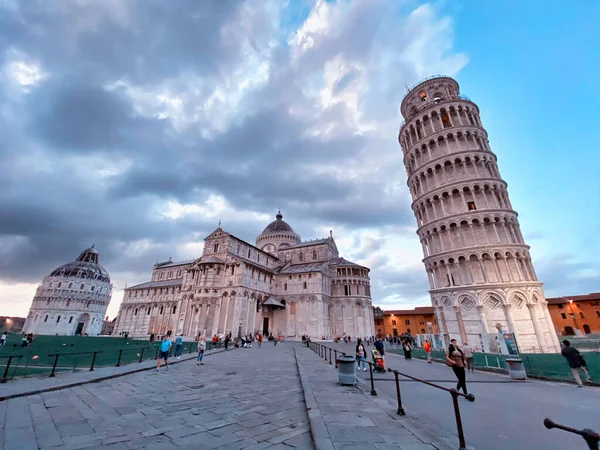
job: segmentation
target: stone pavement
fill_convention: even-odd
[[[197,366],[193,361],[186,361],[159,371],[146,371],[100,382],[7,400],[0,403],[0,450],[61,449],[99,449],[116,450],[139,449],[155,450],[192,449],[313,449],[307,414],[292,345],[281,344],[276,347],[266,344],[260,349],[237,349],[212,355],[205,359],[205,365]]]
[[[396,414],[397,404],[390,402],[387,396],[370,396],[370,386],[362,383],[356,386],[339,386],[338,381],[338,373],[335,368],[308,348],[296,348],[297,360],[304,390],[313,437],[317,450],[366,450],[371,449],[436,450],[454,450],[459,447],[457,437],[409,417],[401,417]]]

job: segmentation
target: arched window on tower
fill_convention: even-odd
[[[444,110],[442,110],[440,116],[442,123],[444,128],[448,128],[451,127],[451,123],[447,112]]]
[[[351,295],[350,289],[349,285],[344,285],[344,289],[345,293],[346,296]]]
[[[287,283],[284,283],[284,290],[287,290]]]
[[[317,251],[315,250],[313,250],[312,259],[315,260],[317,259]]]
[[[138,314],[138,310],[137,307],[134,311],[134,315],[137,315]]]
[[[61,315],[57,316],[57,320],[56,323],[58,324],[60,321],[61,316],[59,316]]]
[[[219,248],[219,244],[214,244],[214,253],[217,253]]]
[[[72,315],[69,319],[69,324],[72,323],[73,319],[73,317]]]
[[[176,312],[177,307],[175,306],[173,306],[172,310],[172,314],[175,314]]]
[[[151,307],[148,307],[147,310],[147,315],[150,315],[151,313]]]
[[[159,314],[163,314],[164,310],[164,308],[165,307],[161,306],[159,312]]]
[[[300,262],[304,261],[304,256],[303,252],[300,252],[299,255],[299,261],[302,261]]]
[[[303,284],[303,288],[306,289],[307,289],[307,282],[304,282]]]

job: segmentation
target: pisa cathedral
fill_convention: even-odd
[[[515,212],[508,197],[507,184],[500,176],[496,156],[490,148],[487,133],[482,125],[477,105],[460,93],[458,83],[450,77],[438,76],[423,81],[410,90],[401,103],[401,112],[405,120],[400,129],[399,142],[402,148],[414,213],[424,254],[423,260],[429,280],[431,299],[444,343],[453,338],[493,352],[498,331],[513,333],[522,352],[558,352],[560,348],[540,282],[533,267],[528,245],[524,241]]]
[[[206,237],[202,256],[194,260],[176,263],[171,260],[154,265],[150,281],[126,289],[113,334],[128,333],[130,337],[145,338],[180,334],[190,340],[202,335],[208,338],[230,332],[235,336],[258,332],[292,338],[308,335],[314,338],[329,338],[346,335],[356,337],[373,336],[374,326],[370,289],[369,269],[340,257],[333,237],[303,241],[278,212],[274,221],[267,226],[253,245],[219,228]]]

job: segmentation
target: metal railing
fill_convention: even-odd
[[[448,392],[451,396],[456,420],[457,434],[459,441],[459,450],[465,450],[467,449],[458,400],[458,397],[463,397],[469,401],[474,403],[475,399],[474,394],[464,394],[459,392],[455,389],[450,389],[409,375],[390,368],[386,371],[393,373],[395,377],[397,400],[397,414],[401,416],[405,416],[407,411],[403,407],[399,377],[401,376],[420,383],[434,387],[434,388]],[[334,351],[337,366],[337,357],[338,351],[317,342],[307,341],[306,345],[316,353],[327,361],[327,356],[329,352],[329,362],[331,365],[331,352]],[[376,365],[374,362],[364,360],[369,366],[369,370],[371,393],[372,397],[377,395],[374,383],[373,370]],[[338,352],[342,355],[347,356],[353,356],[343,352]]]
[[[551,419],[547,418],[543,421],[545,428],[550,429],[556,428],[575,434],[580,435],[584,439],[588,446],[589,450],[599,450],[600,440],[600,435],[592,430],[586,429],[578,430],[564,425],[558,424],[554,422]]]
[[[94,367],[96,360],[97,355],[103,351],[93,351],[91,352],[81,352],[59,353],[54,353],[47,355],[50,357],[55,357],[54,361],[52,371],[48,377],[55,377],[55,373],[60,356],[77,356],[82,355],[93,354],[93,356],[89,371],[94,371]]]
[[[8,379],[8,375],[13,358],[17,358],[19,360],[24,356],[22,355],[9,355],[5,356],[0,356],[0,358],[6,358],[7,362],[3,372],[2,378],[0,379],[0,383],[6,383],[7,379]]]

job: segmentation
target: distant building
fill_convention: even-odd
[[[101,331],[101,335],[107,336],[108,335],[112,335],[113,333],[117,318],[116,317],[112,320],[109,320],[108,315],[104,320]]]
[[[21,317],[8,317],[2,316],[4,317],[0,317],[0,333],[7,331],[10,333],[21,333],[26,319]]]
[[[438,334],[438,329],[433,307],[417,307],[411,310],[384,310],[381,316],[375,316],[375,331],[377,335],[388,336],[400,336],[404,333],[409,333],[414,335],[421,334]]]
[[[581,335],[596,333],[600,333],[600,291],[586,295],[568,296],[547,299],[548,303],[548,307],[555,328],[558,335],[566,336]]]
[[[38,287],[34,297],[23,329],[23,333],[30,333],[46,335],[99,335],[101,331],[104,317],[112,295],[112,287],[108,273],[98,262],[99,254],[93,246],[82,252],[76,260],[59,267],[46,277]]]
[[[143,338],[162,335],[182,335],[190,340],[204,334],[208,337],[230,333],[236,336],[257,332],[290,338],[299,338],[303,335],[319,338],[341,337],[345,334],[355,338],[373,335],[373,319],[370,288],[369,269],[340,257],[333,236],[304,242],[278,212],[275,221],[271,222],[257,238],[255,246],[219,228],[206,237],[202,256],[194,260],[178,263],[168,261],[154,265],[150,281],[126,289],[113,335],[128,333],[130,337]]]

